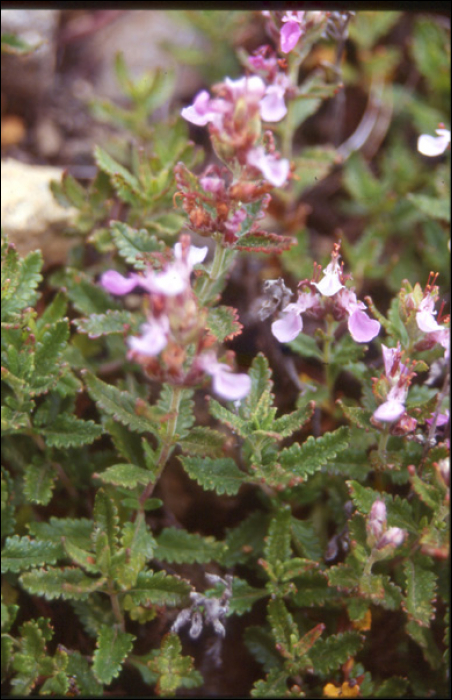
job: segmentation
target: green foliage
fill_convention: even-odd
[[[168,634],[163,638],[160,651],[154,652],[153,657],[148,663],[151,672],[155,673],[158,679],[156,691],[159,695],[163,695],[167,697],[171,697],[175,695],[175,691],[180,687],[193,688],[199,687],[202,683],[202,678],[199,672],[193,668],[193,660],[189,657],[185,657],[181,656],[182,648],[181,643],[177,635],[173,634]]]
[[[193,457],[182,457],[181,460],[183,465],[189,476],[195,480],[204,488],[208,490],[214,490],[219,494],[235,495],[246,480],[246,475],[238,469],[234,461],[229,458],[217,459]]]
[[[106,625],[101,628],[97,641],[93,659],[93,671],[96,678],[100,683],[110,684],[113,678],[117,677],[121,670],[122,665],[132,648],[135,637],[132,635],[120,630],[116,627],[111,627]]]
[[[166,561],[170,563],[174,562],[179,563],[205,563],[213,560],[220,556],[224,548],[223,544],[217,541],[211,536],[203,537],[197,534],[188,532],[174,528],[165,528],[157,538],[157,547],[155,553],[156,559]]]

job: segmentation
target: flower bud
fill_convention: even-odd
[[[371,536],[376,539],[380,538],[383,532],[384,527],[386,523],[386,508],[385,504],[382,500],[378,499],[372,505],[367,526],[368,531]]]
[[[379,540],[376,546],[376,550],[381,550],[385,547],[391,547],[396,548],[402,544],[406,536],[406,532],[400,528],[396,527],[389,527]]]

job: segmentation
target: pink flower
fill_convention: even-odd
[[[367,308],[364,303],[357,300],[356,294],[352,291],[343,287],[337,295],[337,303],[349,314],[348,325],[349,332],[355,341],[360,343],[369,342],[378,335],[381,326],[379,322],[370,318],[363,310]]]
[[[198,361],[202,369],[213,378],[213,391],[223,398],[229,400],[241,400],[249,393],[251,386],[251,382],[250,377],[246,374],[234,374],[229,366],[218,361],[214,353],[209,352],[199,357]]]
[[[374,502],[371,508],[367,525],[367,528],[371,536],[376,539],[380,538],[386,524],[386,507],[384,501],[377,499]]]
[[[339,264],[339,256],[333,254],[332,260],[328,265],[323,272],[324,276],[322,280],[318,283],[314,283],[321,294],[328,297],[335,295],[338,291],[344,287],[344,286],[340,280],[341,272],[341,268]]]
[[[155,356],[159,354],[167,344],[168,340],[169,326],[169,319],[165,316],[161,316],[157,319],[151,317],[149,321],[140,327],[143,332],[143,336],[131,336],[127,341],[131,350],[146,356]]]
[[[302,292],[295,303],[288,304],[282,311],[283,315],[281,318],[273,322],[271,326],[272,332],[279,342],[289,342],[295,339],[301,331],[303,327],[301,315],[303,312],[319,304],[320,296],[316,293],[306,292]]]
[[[386,401],[379,406],[373,414],[373,418],[379,421],[386,422],[392,422],[398,420],[405,411],[405,403],[408,393],[408,389],[410,381],[410,375],[407,366],[400,362],[401,357],[400,344],[395,348],[388,348],[382,343],[383,358],[385,369],[385,374],[390,387],[386,397]]]
[[[208,123],[221,121],[221,111],[219,101],[212,100],[208,92],[203,89],[195,98],[193,104],[182,109],[181,114],[183,118],[192,123],[199,126],[204,126]]]
[[[290,164],[287,159],[279,159],[272,154],[267,154],[261,145],[250,150],[247,155],[247,161],[248,165],[257,168],[262,174],[267,181],[277,187],[281,187],[286,181],[289,174]]]
[[[294,49],[305,28],[305,11],[289,11],[281,18],[284,25],[281,29],[280,34],[280,48],[283,53],[288,53]]]
[[[444,128],[439,128],[435,130],[437,135],[436,137],[430,135],[424,134],[418,138],[417,149],[422,154],[431,157],[435,157],[442,154],[450,144],[451,138],[451,131]]]
[[[376,545],[376,549],[380,550],[388,546],[395,548],[402,544],[406,536],[406,532],[400,528],[396,527],[389,527],[386,531],[381,537]]]
[[[140,277],[134,273],[130,277],[126,278],[116,271],[114,270],[110,270],[102,274],[100,282],[103,287],[112,294],[121,295],[129,293],[140,283],[136,281],[140,279]]]

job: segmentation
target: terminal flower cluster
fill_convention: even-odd
[[[401,309],[414,345],[414,349],[418,351],[429,350],[438,344],[445,350],[445,360],[450,357],[450,328],[445,325],[449,323],[450,317],[442,314],[443,304],[438,315],[435,306],[439,298],[439,288],[436,284],[438,273],[431,273],[424,290],[417,282],[411,292],[401,291]]]
[[[144,368],[148,375],[161,381],[189,386],[199,383],[206,374],[212,376],[214,391],[220,396],[229,400],[239,400],[248,394],[251,384],[248,374],[234,374],[229,366],[219,361],[212,347],[214,340],[205,329],[205,310],[200,309],[191,288],[190,277],[193,266],[204,261],[208,248],[191,246],[189,237],[184,235],[174,247],[174,261],[159,273],[149,268],[144,275],[133,273],[126,277],[111,269],[102,275],[101,284],[109,292],[116,295],[124,295],[139,287],[147,292],[147,319],[141,328],[141,335],[128,337],[129,357],[138,361]],[[188,349],[194,346],[194,355]]]
[[[198,127],[208,125],[213,146],[219,158],[225,162],[233,171],[245,169],[248,179],[255,179],[259,173],[273,186],[280,187],[285,184],[289,174],[290,165],[288,160],[280,158],[272,151],[267,150],[261,145],[262,121],[271,122],[280,121],[285,115],[287,110],[284,101],[284,93],[286,88],[285,75],[275,76],[274,81],[271,85],[266,85],[263,79],[257,75],[235,79],[227,78],[212,88],[217,97],[212,98],[206,90],[201,91],[195,98],[193,104],[181,110],[181,116]]]
[[[283,308],[279,318],[272,323],[272,333],[281,342],[290,342],[296,338],[303,328],[302,313],[319,320],[323,319],[329,314],[338,322],[348,317],[348,329],[353,339],[360,343],[368,342],[377,336],[380,330],[380,323],[369,317],[365,311],[367,307],[364,303],[358,300],[354,291],[346,287],[344,283],[345,279],[342,266],[339,262],[340,244],[335,244],[330,262],[323,272],[323,278],[320,279],[321,266],[316,266],[312,280],[305,280],[298,285],[301,289],[296,302],[289,304]]]

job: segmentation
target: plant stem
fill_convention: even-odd
[[[139,499],[140,507],[141,505],[139,516],[143,516],[143,507],[146,501],[152,494],[156,484],[158,481],[174,446],[174,437],[176,430],[179,408],[182,397],[183,388],[179,386],[171,386],[172,394],[169,410],[170,416],[166,426],[166,433],[162,441],[159,454],[156,463],[156,470],[153,479],[148,483]],[[137,517],[137,526],[138,526],[142,517]]]
[[[109,579],[108,584],[108,594],[110,598],[111,603],[113,612],[118,622],[121,631],[125,632],[125,623],[123,615],[121,611],[119,603],[118,596],[114,589],[112,580]]]
[[[213,292],[216,284],[226,273],[230,266],[230,259],[233,251],[222,246],[220,242],[217,239],[214,256],[209,274],[209,276],[204,278],[198,294],[199,301],[205,306],[214,301]]]

